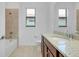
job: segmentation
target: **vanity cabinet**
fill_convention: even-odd
[[[61,57],[65,57],[60,53],[57,53],[60,55],[57,56]]]
[[[48,52],[47,57],[54,57],[50,50],[48,48]]]
[[[52,44],[43,36],[42,35],[41,46],[41,52],[43,57],[64,57]]]

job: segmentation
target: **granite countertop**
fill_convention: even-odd
[[[66,57],[79,57],[79,40],[73,39],[69,39],[62,37],[60,36],[62,35],[52,34],[43,34],[43,35],[55,48],[62,54]]]

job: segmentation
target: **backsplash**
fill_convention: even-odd
[[[62,35],[63,37],[65,37],[65,38],[69,38],[69,36],[72,36],[73,37],[73,39],[79,39],[79,34],[78,33],[75,33],[75,34],[68,34],[63,32],[54,31],[54,34]],[[68,36],[68,35],[70,35]]]

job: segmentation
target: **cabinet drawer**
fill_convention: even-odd
[[[44,42],[47,46],[50,51],[55,58],[57,55],[56,49],[55,49],[47,39],[44,39]]]
[[[47,47],[44,43],[44,57],[47,57]]]
[[[59,53],[59,57],[65,57],[60,53]]]

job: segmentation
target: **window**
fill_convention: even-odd
[[[35,19],[36,21],[35,9],[27,9],[26,20],[26,27],[35,27]]]
[[[67,9],[59,9],[58,12],[58,19],[59,19],[58,23],[59,27],[67,27]]]

